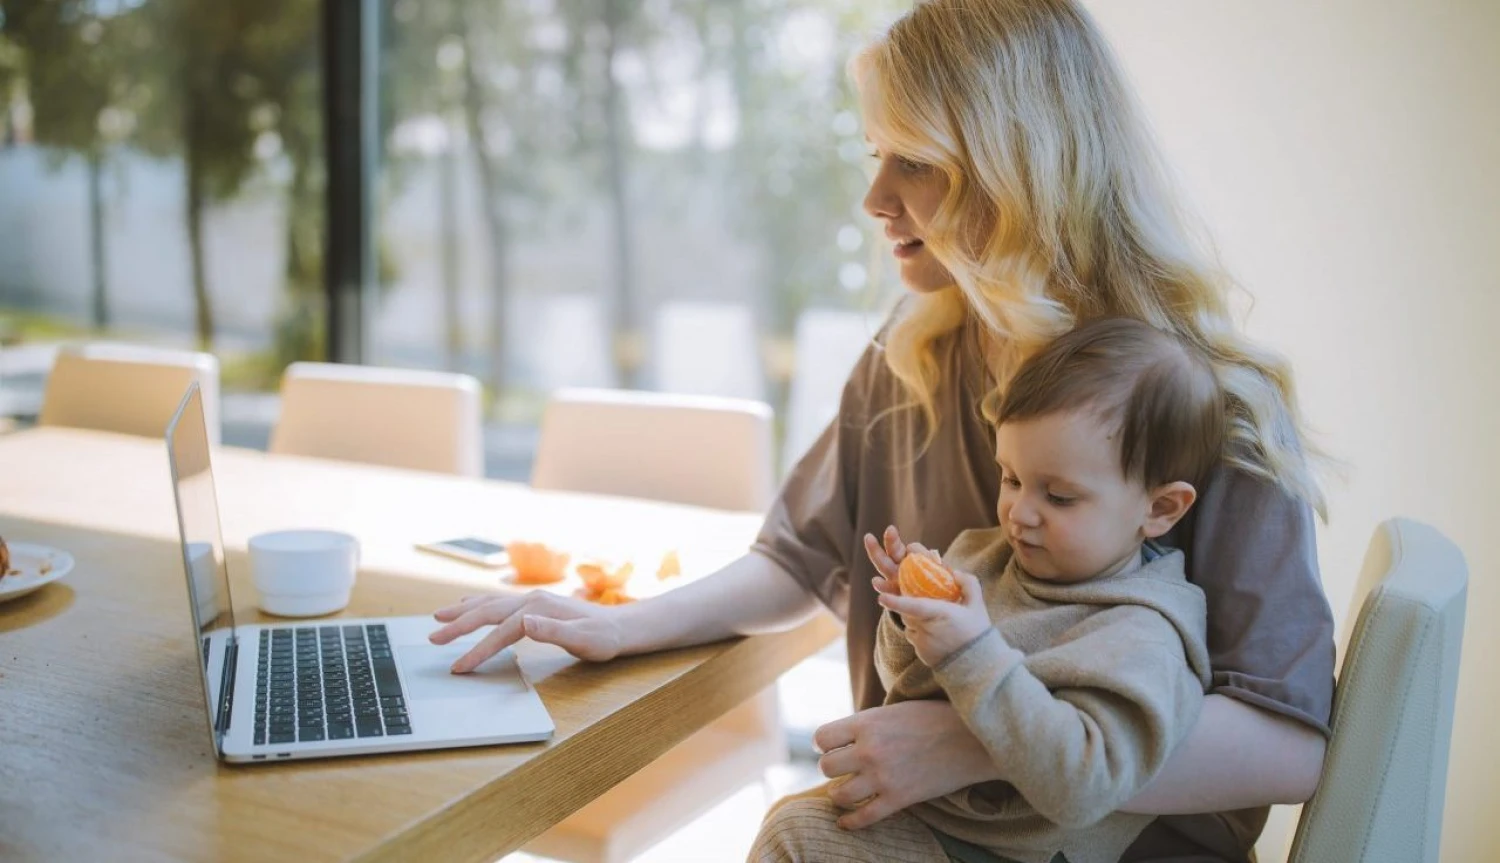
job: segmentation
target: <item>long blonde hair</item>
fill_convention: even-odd
[[[1103,37],[1087,14],[1071,0],[924,0],[850,62],[869,133],[882,149],[938,170],[947,180],[947,190],[923,241],[954,278],[954,288],[911,297],[900,306],[886,334],[885,359],[926,421],[929,442],[939,421],[935,392],[942,385],[938,344],[972,317],[979,325],[993,387],[985,412],[992,418],[994,401],[1022,360],[1081,321],[1104,316],[1128,316],[1175,333],[1210,356],[1224,389],[1230,417],[1228,463],[1278,484],[1325,515],[1325,500],[1310,467],[1311,456],[1286,360],[1244,338],[1233,321],[1228,299],[1232,284],[1190,234],[1131,94]],[[974,225],[994,225],[984,236],[975,236]]]

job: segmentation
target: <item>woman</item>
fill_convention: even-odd
[[[1332,617],[1315,566],[1313,511],[1322,509],[1285,364],[1238,334],[1228,313],[1228,285],[1190,243],[1125,83],[1094,23],[1070,0],[935,0],[919,4],[851,64],[878,168],[864,205],[893,243],[907,296],[844,389],[839,415],[789,477],[751,552],[710,577],[653,600],[607,609],[544,593],[515,597],[477,597],[438,612],[440,643],[492,623],[496,629],[454,667],[461,673],[525,634],[595,660],[788,627],[825,604],[845,619],[857,714],[818,729],[822,772],[844,780],[832,794],[850,830],[869,825],[902,808],[995,777],[989,757],[945,702],[910,702],[884,707],[871,652],[879,612],[862,537],[890,525],[931,547],[944,548],[961,529],[995,525],[998,479],[986,410],[1021,360],[1081,320],[1102,316],[1136,317],[1191,341],[1212,358],[1229,395],[1232,431],[1224,462],[1168,543],[1184,550],[1189,577],[1207,594],[1213,685],[1198,722],[1160,774],[1125,809],[1162,816],[1139,838],[1126,860],[1245,859],[1272,802],[1300,802],[1311,795],[1321,770],[1333,685]]]

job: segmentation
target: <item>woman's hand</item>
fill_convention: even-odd
[[[451,671],[465,674],[524,636],[537,641],[556,645],[582,659],[602,662],[615,658],[622,650],[622,629],[619,623],[619,607],[601,606],[574,598],[536,590],[523,594],[471,596],[454,605],[435,611],[434,618],[447,624],[428,636],[434,644],[445,644],[485,626],[493,625],[494,629],[473,648],[453,663]]]
[[[820,727],[814,734],[814,743],[825,753],[819,760],[820,770],[831,779],[837,779],[828,792],[834,803],[850,811],[838,820],[839,827],[851,830],[867,827],[905,808],[978,783],[1000,778],[990,756],[948,702],[923,700],[871,708]]]

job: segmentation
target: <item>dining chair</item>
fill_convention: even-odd
[[[1319,789],[1302,809],[1288,859],[1294,863],[1430,863],[1438,860],[1451,736],[1466,607],[1467,567],[1461,551],[1433,527],[1400,518],[1386,521],[1375,531],[1354,594],[1345,651],[1334,699],[1331,736]]]
[[[531,484],[537,488],[623,495],[723,509],[765,511],[773,495],[771,408],[763,403],[737,399],[613,390],[565,389],[552,395],[544,411]],[[764,781],[766,768],[786,761],[787,753],[774,686],[716,720],[526,845],[525,852],[576,863],[612,863],[631,859],[744,787]]]
[[[465,374],[329,363],[299,362],[288,365],[281,383],[281,409],[270,438],[269,451],[474,477],[483,476],[484,468],[480,385],[474,377]]]
[[[567,387],[552,394],[544,409],[531,479],[534,487],[621,495],[723,509],[765,511],[774,495],[772,459],[772,409],[762,402],[724,397]]]
[[[37,424],[116,432],[160,439],[191,381],[197,381],[201,387],[211,443],[217,444],[221,438],[220,411],[220,366],[216,357],[208,353],[129,344],[109,343],[78,343],[60,347],[45,384]]]

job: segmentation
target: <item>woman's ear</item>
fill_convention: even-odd
[[[1150,506],[1147,519],[1142,529],[1146,538],[1153,539],[1164,535],[1184,516],[1196,500],[1196,491],[1193,485],[1182,480],[1162,485],[1150,491]]]

